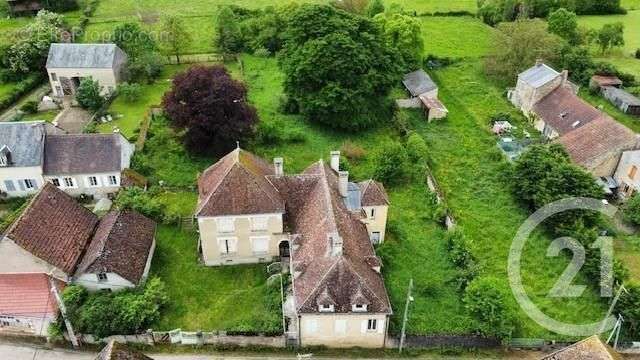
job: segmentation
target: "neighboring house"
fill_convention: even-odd
[[[86,44],[64,43],[55,43],[50,46],[46,67],[54,96],[61,97],[68,95],[74,95],[82,79],[90,77],[98,82],[102,88],[103,95],[112,93],[123,78],[128,56],[118,47],[114,44]]]
[[[293,313],[288,315],[290,321],[288,335],[303,346],[324,345],[335,347],[385,347],[388,321],[392,311],[381,273],[381,260],[376,256],[372,243],[384,240],[389,201],[382,184],[370,180],[357,184],[349,181],[349,173],[339,170],[340,152],[332,152],[330,166],[321,160],[297,175],[284,175],[283,158],[275,158],[273,167],[254,155],[237,148],[206,171],[199,179],[200,195],[197,214],[200,232],[200,243],[205,264],[212,265],[265,261],[279,254],[282,258],[289,259],[292,284]]]
[[[508,97],[511,102],[528,116],[532,112],[534,105],[550,93],[560,87],[569,85],[568,78],[568,72],[564,71],[560,73],[538,60],[535,65],[518,75],[517,83],[515,88],[508,91]],[[572,92],[577,93],[577,91]]]
[[[72,195],[86,194],[101,197],[117,192],[120,187],[121,172],[129,166],[135,147],[120,134],[101,134],[67,135],[60,130],[45,122],[17,122],[15,123],[0,123],[0,193],[9,197],[20,197],[34,194],[46,182],[50,182]]]
[[[600,90],[604,87],[614,87],[618,88],[622,87],[623,83],[617,76],[594,75],[590,80],[589,86],[593,90]]]
[[[140,352],[129,349],[127,346],[111,340],[101,351],[95,359],[96,360],[154,360],[151,358],[146,356]]]
[[[627,199],[634,195],[634,193],[640,191],[640,150],[636,150],[632,151],[625,151],[622,155],[616,171],[614,175],[614,178],[618,184],[619,194],[623,199]]]
[[[638,136],[632,131],[608,116],[603,116],[557,139],[557,141],[563,145],[574,163],[581,166],[597,177],[605,177],[613,175],[623,152],[638,148]]]
[[[156,226],[155,222],[136,212],[128,211],[111,211],[102,218],[74,277],[74,282],[92,291],[108,289],[120,289],[134,287],[146,281],[155,249],[155,236]]]
[[[542,357],[541,360],[574,360],[578,359],[593,360],[615,360],[624,359],[617,352],[601,340],[596,334],[590,337],[567,347]]]
[[[35,14],[44,8],[43,2],[40,0],[6,0],[10,11],[14,16]]]
[[[48,326],[56,320],[58,311],[58,306],[51,289],[53,281],[60,292],[64,287],[64,283],[53,280],[47,275],[43,273],[14,273],[10,274],[0,274],[0,334],[25,334],[39,336],[48,336]]]
[[[603,96],[622,111],[625,113],[632,115],[640,116],[640,99],[633,95],[620,88],[610,86],[606,86],[602,88],[602,92]]]
[[[430,77],[424,70],[421,69],[405,75],[403,81],[404,86],[414,99],[417,99],[419,105],[421,103],[425,111],[425,114],[429,121],[446,117],[448,114],[448,110],[438,99],[438,87]]]
[[[65,283],[73,282],[81,284],[91,290],[118,290],[139,285],[146,279],[155,245],[155,225],[152,221],[137,213],[129,211],[112,211],[100,219],[86,208],[75,201],[72,197],[48,182],[31,200],[23,212],[7,231],[0,243],[0,274],[15,273],[45,273]]]

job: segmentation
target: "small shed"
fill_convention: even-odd
[[[611,86],[607,86],[602,88],[603,96],[625,113],[633,115],[640,116],[640,99],[622,89]]]
[[[44,8],[42,0],[6,0],[9,7],[11,14],[16,15],[22,15],[35,14],[39,11]]]
[[[438,87],[435,83],[430,77],[424,70],[420,69],[420,70],[409,73],[404,76],[403,83],[406,89],[411,93],[412,97],[417,97],[421,95],[426,94],[430,97],[437,98],[438,94]]]
[[[435,119],[439,119],[444,118],[448,115],[448,109],[444,106],[440,100],[434,97],[430,97],[425,94],[419,95],[419,97],[425,109],[425,113],[427,117],[429,122]]]
[[[594,90],[601,89],[608,86],[613,87],[620,88],[623,84],[622,80],[615,76],[605,75],[594,75],[591,79],[589,84],[590,88]]]

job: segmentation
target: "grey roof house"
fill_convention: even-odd
[[[26,196],[35,193],[46,181],[72,195],[86,194],[100,197],[119,191],[122,170],[128,168],[135,148],[120,134],[98,134],[68,135],[59,129],[46,122],[34,122],[0,123],[0,193],[5,196],[12,197]]]
[[[81,80],[89,77],[99,82],[103,89],[104,94],[114,91],[118,84],[123,78],[128,57],[121,49],[114,44],[89,44],[55,43],[50,45],[46,66],[54,96],[61,97],[74,94]]]
[[[435,97],[437,97],[437,93],[438,87],[428,74],[423,70],[422,69],[409,73],[404,76],[403,83],[406,89],[411,93],[412,97],[417,97],[423,94],[435,92]]]

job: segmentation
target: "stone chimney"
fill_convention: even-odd
[[[541,66],[543,64],[543,60],[539,58],[535,60],[537,61],[536,62],[535,65],[537,66]]]
[[[331,255],[334,256],[341,256],[343,252],[343,241],[341,237],[340,237],[338,233],[333,233],[328,235],[331,246]]]
[[[561,73],[561,86],[564,86],[568,84],[568,74],[569,76],[568,70],[563,70]]]
[[[339,194],[343,197],[347,197],[348,192],[349,172],[347,171],[338,171],[339,180],[338,181]]]
[[[275,176],[280,177],[284,175],[283,164],[283,158],[281,157],[277,157],[273,159],[274,166]]]
[[[340,151],[331,151],[330,156],[330,165],[333,170],[337,172],[339,172],[340,158]]]

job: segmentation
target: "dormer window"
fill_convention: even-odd
[[[319,307],[319,312],[334,312],[335,308],[333,304],[321,304]]]
[[[11,163],[11,152],[9,148],[5,145],[0,148],[0,167],[6,167],[10,165]]]
[[[352,311],[355,312],[366,312],[367,310],[367,305],[365,304],[353,304],[352,307]]]

